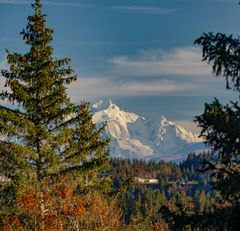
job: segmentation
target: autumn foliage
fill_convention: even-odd
[[[16,208],[17,206],[17,214],[4,216],[2,220],[2,230],[5,231],[30,230],[49,231],[74,230],[115,230],[121,226],[121,219],[122,213],[117,204],[116,200],[107,198],[97,193],[91,193],[84,195],[78,194],[73,182],[62,180],[50,186],[42,184],[41,188],[34,186],[29,187],[23,190],[17,199]]]

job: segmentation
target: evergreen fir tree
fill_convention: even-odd
[[[216,224],[220,226],[218,219],[222,216],[220,222],[224,222],[227,226],[227,230],[239,230],[240,190],[239,182],[240,180],[240,111],[239,101],[225,106],[216,99],[210,104],[205,104],[205,110],[203,114],[199,116],[197,116],[195,120],[202,129],[201,136],[205,138],[207,143],[212,149],[212,159],[204,161],[202,168],[202,172],[211,171],[214,180],[212,184],[214,188],[220,192],[224,203],[222,203],[223,209],[215,212],[214,217]],[[207,61],[208,63],[212,63],[212,67],[213,73],[217,76],[222,76],[226,78],[226,88],[231,89],[240,93],[240,64],[239,60],[240,42],[239,38],[234,39],[232,35],[228,36],[219,32],[215,35],[212,33],[205,33],[194,42],[202,46],[202,53],[203,61]],[[222,225],[220,230],[224,230]]]
[[[10,90],[3,91],[0,95],[1,99],[17,105],[13,107],[0,106],[0,168],[5,174],[6,179],[10,179],[2,193],[13,192],[23,184],[36,182],[38,183],[59,176],[74,175],[76,180],[83,181],[79,174],[85,175],[85,187],[92,181],[91,188],[95,184],[105,187],[102,183],[106,177],[99,178],[98,174],[107,168],[109,152],[108,148],[109,140],[102,136],[103,127],[98,129],[92,122],[89,105],[85,103],[78,105],[71,103],[70,99],[67,95],[66,90],[67,85],[76,80],[77,78],[69,64],[70,60],[68,58],[62,59],[57,59],[53,57],[53,49],[50,43],[53,39],[53,30],[46,26],[45,15],[41,10],[42,6],[40,0],[35,0],[33,6],[34,14],[28,17],[28,25],[21,33],[26,44],[30,49],[26,54],[11,53],[7,51],[8,55],[7,58],[10,70],[2,70],[2,74],[6,79],[6,85]]]
[[[235,202],[240,202],[240,189],[239,185],[240,175],[240,163],[239,159],[240,155],[240,109],[239,102],[234,103],[224,106],[216,99],[210,104],[205,104],[205,110],[203,114],[199,116],[197,116],[195,120],[202,129],[201,136],[205,138],[207,143],[212,149],[213,156],[211,160],[205,160],[202,171],[212,170],[212,174],[215,178],[213,185],[215,189],[219,190],[226,201]],[[211,33],[205,33],[195,41],[196,44],[200,44],[202,46],[203,56],[203,61],[207,61],[214,64],[212,66],[213,73],[217,76],[224,76],[226,79],[226,85],[227,89],[232,89],[240,94],[239,57],[240,39],[234,39],[232,35],[230,36],[220,33],[215,34]]]

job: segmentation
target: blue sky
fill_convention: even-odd
[[[226,102],[230,99],[237,100],[238,94],[225,90],[225,83],[223,78],[214,78],[211,74],[211,67],[201,61],[201,50],[192,43],[203,32],[221,32],[236,35],[240,34],[240,7],[237,0],[89,0],[42,0],[44,13],[48,15],[47,24],[55,30],[53,44],[56,57],[69,57],[72,61],[72,65],[79,77],[78,82],[69,86],[69,94],[76,103],[84,100],[92,102],[97,100],[110,98],[115,102],[128,109],[144,115],[158,115],[162,114],[174,121],[179,121],[187,126],[192,126],[188,122],[193,120],[194,116],[201,113],[204,108],[204,102],[210,102],[216,97]],[[0,63],[1,67],[6,67],[6,60],[5,49],[7,48],[11,51],[23,52],[26,48],[19,33],[27,24],[26,17],[32,13],[31,0],[0,0]],[[3,87],[3,82],[1,78],[0,83]]]

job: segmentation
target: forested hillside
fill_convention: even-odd
[[[54,30],[47,26],[46,16],[42,11],[42,4],[40,0],[35,0],[32,6],[34,15],[28,16],[26,28],[20,33],[26,46],[24,53],[11,52],[7,50],[7,68],[1,70],[5,83],[5,88],[0,94],[0,229],[6,231],[92,231],[135,231],[236,231],[240,231],[240,107],[237,101],[224,105],[216,99],[211,103],[206,103],[204,112],[194,119],[201,130],[200,139],[204,139],[210,150],[198,155],[191,153],[180,163],[122,159],[110,159],[110,139],[104,134],[106,124],[95,125],[89,103],[75,104],[67,94],[68,88],[77,78],[68,58],[55,58],[51,44]],[[213,64],[213,74],[225,77],[228,88],[240,93],[240,39],[220,33],[216,34],[208,33],[201,36],[194,42],[202,46],[203,60]]]
[[[209,154],[206,153],[201,155],[190,154],[187,159],[180,164],[163,162],[148,162],[141,160],[135,160],[131,161],[126,159],[110,159],[110,170],[115,189],[122,186],[126,180],[129,180],[129,184],[125,192],[121,195],[120,199],[124,215],[125,222],[130,223],[135,223],[146,228],[160,221],[164,223],[161,209],[165,206],[173,212],[177,212],[182,205],[185,213],[196,214],[214,210],[215,205],[219,199],[215,192],[211,190],[208,174],[203,174],[199,172],[202,160],[209,158]],[[145,180],[139,182],[139,178]],[[154,178],[155,182],[151,182]]]

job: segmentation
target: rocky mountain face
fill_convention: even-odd
[[[157,119],[151,118],[145,118],[134,113],[125,111],[111,101],[112,100],[105,101],[101,100],[92,106],[94,114],[93,117],[93,123],[100,124],[106,121],[106,135],[111,138],[111,157],[123,158],[153,160],[180,161],[186,158],[187,154],[191,152],[199,152],[205,150],[204,140],[199,138],[198,135],[193,133],[161,116]]]

